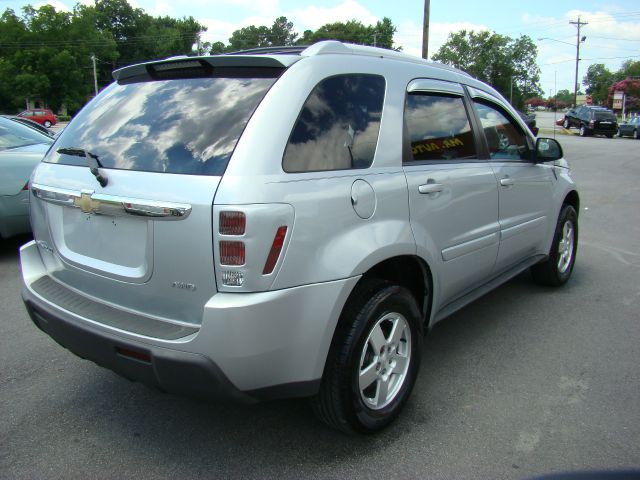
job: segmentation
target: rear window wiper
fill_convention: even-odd
[[[57,148],[57,153],[74,156],[86,157],[88,166],[91,172],[95,177],[101,186],[104,187],[108,184],[108,178],[101,173],[98,168],[105,168],[100,161],[98,156],[82,148],[70,147]]]

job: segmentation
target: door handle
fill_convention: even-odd
[[[437,183],[429,183],[418,186],[418,189],[420,194],[428,194],[441,192],[444,188],[445,187],[441,184]]]
[[[507,187],[515,185],[513,184],[515,183],[513,179],[508,177],[506,177],[500,180],[501,187],[502,186]]]

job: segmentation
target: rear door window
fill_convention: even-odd
[[[474,139],[469,120],[462,97],[452,95],[433,93],[412,93],[407,95],[405,109],[405,122],[410,144],[410,156],[407,149],[404,161],[409,162],[455,160],[472,159],[477,157]]]
[[[261,78],[208,77],[136,82],[122,85],[115,82],[106,89],[80,113],[62,133],[54,150],[45,158],[46,162],[86,166],[86,158],[57,153],[60,148],[81,148],[97,156],[104,168],[200,175],[222,175],[238,140],[252,114],[276,78]]]
[[[385,89],[385,81],[382,76],[363,74],[349,74],[330,77],[322,81],[312,90],[303,107],[290,136],[283,158],[283,168],[287,173],[367,168],[371,166],[375,155],[381,120]]]

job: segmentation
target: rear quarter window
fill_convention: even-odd
[[[378,138],[384,100],[385,80],[381,75],[349,74],[330,77],[320,82],[312,91],[303,106],[289,139],[283,158],[283,168],[286,173],[367,168],[372,164],[375,154]]]

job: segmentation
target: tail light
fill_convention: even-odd
[[[29,190],[29,182],[27,182],[22,189],[22,191],[26,191]]]
[[[219,240],[219,261],[222,266],[241,266],[246,264],[246,255],[245,242],[238,240]],[[246,217],[243,212],[233,211],[222,211],[219,215],[219,231],[220,235],[233,236],[240,236],[244,235],[246,228]],[[244,273],[241,271],[231,270],[227,270],[222,273],[222,281],[225,286],[242,286],[244,282]]]
[[[214,234],[213,238],[216,280],[219,291],[236,293],[268,291],[275,282],[281,259],[285,254],[294,223],[294,210],[291,205],[279,203],[224,205],[214,206]]]
[[[263,275],[271,274],[272,273],[279,258],[284,242],[286,236],[287,228],[286,226],[280,226],[277,231],[273,240],[271,248],[266,261],[265,265],[263,269]]]
[[[240,241],[225,241],[223,240],[219,242],[220,252],[220,261],[221,265],[230,266],[237,266],[244,265],[246,260],[245,255],[245,244]]]
[[[232,235],[237,236],[245,234],[246,224],[246,217],[243,212],[227,211],[222,211],[219,216],[219,232],[223,235]]]

